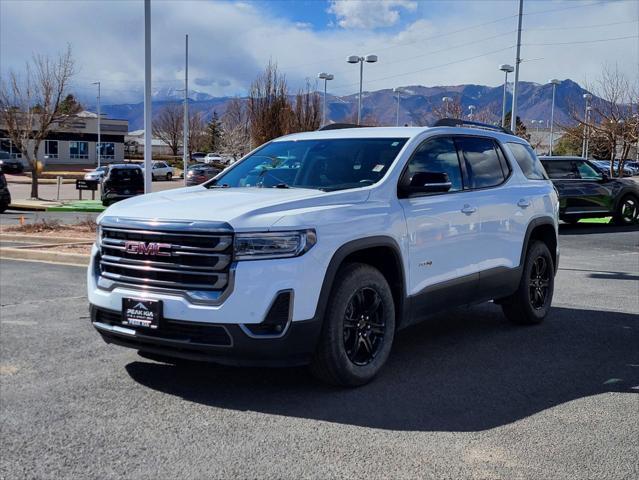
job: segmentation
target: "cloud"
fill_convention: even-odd
[[[400,17],[399,10],[404,9],[410,11],[415,11],[417,7],[417,2],[410,0],[387,0],[375,3],[365,0],[332,0],[328,9],[328,13],[335,15],[338,25],[343,28],[365,29],[394,26],[399,21]]]
[[[214,96],[244,95],[255,77],[272,58],[286,77],[292,92],[303,85],[307,78],[315,79],[318,71],[326,71],[336,76],[328,85],[330,93],[342,95],[357,92],[360,69],[346,63],[347,55],[378,54],[379,63],[364,65],[364,90],[371,90],[410,85],[455,85],[465,83],[500,85],[504,78],[497,68],[500,63],[514,63],[517,3],[498,0],[418,3],[409,23],[403,18],[392,29],[354,28],[315,29],[295,24],[305,18],[290,19],[275,15],[268,2],[238,3],[214,1],[172,1],[152,2],[152,57],[154,89],[182,88],[184,73],[184,34],[189,33],[189,73],[194,88]],[[101,80],[103,101],[122,103],[141,100],[144,71],[143,3],[137,0],[79,2],[74,0],[9,2],[0,0],[0,75],[5,75],[8,69],[21,70],[33,53],[55,54],[71,43],[79,72],[74,79],[74,90],[92,101],[95,97],[93,82]],[[557,0],[553,2],[526,0],[520,79],[542,83],[551,78],[571,78],[580,83],[597,77],[604,63],[617,64],[630,80],[637,79],[637,39],[566,45],[558,44],[636,35],[637,5],[633,2],[609,2],[593,5],[593,1]],[[384,11],[390,2],[367,1],[370,10]],[[395,3],[392,10],[403,11]]]

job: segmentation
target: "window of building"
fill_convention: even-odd
[[[490,138],[470,137],[462,137],[456,139],[458,146],[463,153],[468,174],[471,188],[483,188],[492,187],[503,183],[508,174],[499,158],[494,141]]]
[[[108,160],[115,160],[115,147],[114,143],[107,142],[107,143],[103,142],[97,145],[97,149],[100,155],[101,159]]]
[[[455,145],[451,138],[442,137],[428,140],[420,145],[408,164],[408,168],[411,175],[418,172],[446,173],[452,185],[449,191],[457,191],[463,188],[462,177],[458,157]]]
[[[9,154],[13,158],[22,158],[22,154],[11,140],[7,139],[0,139],[0,150]]]
[[[58,157],[58,141],[52,140],[46,140],[45,143],[45,156],[46,158],[57,159]]]
[[[88,155],[89,149],[88,142],[80,141],[69,141],[70,155],[70,159],[88,159]]]

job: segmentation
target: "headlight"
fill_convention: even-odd
[[[251,233],[237,234],[235,238],[234,249],[234,255],[236,260],[253,260],[294,257],[304,254],[307,251],[316,243],[316,234],[314,230],[303,230],[299,231],[270,232],[258,233]]]

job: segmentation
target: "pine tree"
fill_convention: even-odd
[[[526,126],[521,120],[518,115],[516,118],[516,130],[515,135],[516,135],[530,142],[530,136],[527,132]],[[509,129],[511,122],[512,114],[509,110],[505,117],[505,124]]]
[[[209,122],[206,129],[207,144],[206,145],[208,151],[212,152],[216,152],[220,150],[221,144],[222,130],[222,126],[216,111],[214,111],[210,121]]]

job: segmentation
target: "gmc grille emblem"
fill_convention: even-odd
[[[126,253],[137,255],[156,256],[171,256],[170,251],[164,251],[171,249],[171,244],[164,243],[131,241],[125,241],[124,245]]]

